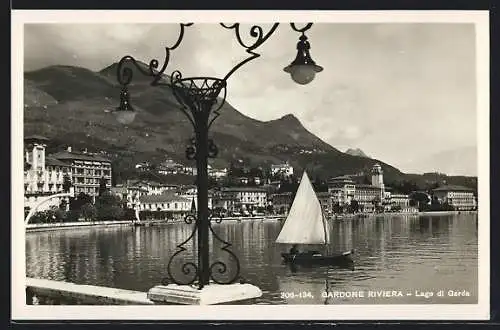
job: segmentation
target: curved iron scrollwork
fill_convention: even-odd
[[[216,158],[218,154],[218,148],[214,142],[213,139],[209,139],[208,142],[208,157],[211,158]]]
[[[223,80],[227,80],[232,74],[242,66],[248,62],[252,60],[261,56],[260,54],[254,52],[254,50],[260,46],[275,32],[278,27],[280,23],[274,23],[271,28],[267,33],[264,33],[262,27],[257,25],[253,25],[250,29],[249,34],[254,40],[253,43],[245,43],[242,38],[240,28],[241,27],[240,23],[236,23],[229,25],[223,24],[225,23],[220,23],[221,26],[227,29],[231,29],[235,31],[236,38],[239,44],[244,48],[245,48],[247,53],[251,55],[240,62],[229,71],[223,79]]]
[[[209,221],[208,225],[213,237],[217,239],[222,245],[221,250],[225,251],[231,258],[235,263],[235,267],[232,276],[228,270],[230,269],[227,264],[221,261],[216,261],[210,265],[209,269],[210,273],[210,279],[219,284],[228,284],[235,283],[239,279],[240,273],[240,264],[239,260],[235,254],[229,249],[233,245],[226,241],[219,236],[214,230],[212,226],[212,222]],[[222,221],[222,217],[215,220],[216,223],[220,223]],[[227,278],[220,278],[216,275],[227,275]],[[210,219],[214,218],[210,215]]]
[[[290,23],[291,26],[294,31],[298,32],[303,34],[312,27],[313,23],[308,23],[302,28],[297,28],[295,24],[296,23]]]
[[[191,138],[193,139],[190,139],[190,143],[186,148],[185,153],[186,157],[188,160],[192,160],[196,159],[196,142],[195,138]]]
[[[182,274],[186,276],[186,278],[182,279],[177,278],[174,274],[172,270],[173,262],[176,257],[188,250],[183,246],[194,238],[195,233],[197,232],[198,226],[198,222],[196,216],[193,214],[188,214],[184,219],[185,224],[191,224],[195,223],[191,232],[188,238],[181,243],[177,245],[177,250],[170,258],[167,267],[168,278],[162,279],[162,284],[166,285],[170,282],[180,285],[190,285],[199,280],[199,269],[196,263],[191,261],[185,262],[181,266]]]
[[[221,223],[223,219],[221,214],[217,215],[212,211],[212,212],[209,216],[209,221],[215,220],[214,221],[218,224],[220,224]]]
[[[205,118],[208,122],[207,130],[209,129],[216,118],[220,117],[220,110],[224,104],[227,95],[226,86],[226,81],[221,79],[204,77],[182,78],[182,74],[178,71],[174,71],[170,80],[170,86],[174,96],[180,105],[181,110],[189,120],[196,131],[197,127],[197,121],[196,117]],[[222,93],[222,97],[218,96]]]
[[[152,59],[147,68],[131,56],[126,56],[121,59],[117,67],[117,79],[120,85],[125,86],[131,82],[133,77],[133,69],[125,65],[131,64],[142,74],[145,76],[150,76],[154,78],[151,83],[151,85],[157,85],[162,78],[165,71],[169,63],[171,51],[176,49],[181,43],[184,36],[185,27],[193,25],[193,23],[180,23],[180,32],[177,40],[172,47],[165,47],[165,58],[162,66],[158,71],[159,63],[158,59]]]
[[[207,165],[207,158],[215,158],[219,151],[212,138],[207,140],[208,132],[214,122],[220,115],[220,111],[225,103],[227,92],[227,80],[235,71],[248,62],[261,56],[255,51],[278,29],[279,23],[274,23],[266,33],[260,25],[252,25],[248,32],[252,40],[244,41],[240,23],[228,24],[220,23],[225,29],[234,31],[237,41],[245,50],[248,56],[231,69],[222,79],[209,77],[197,77],[183,78],[182,73],[177,70],[173,71],[169,78],[164,75],[170,60],[170,52],[179,46],[184,36],[185,29],[194,23],[181,23],[179,36],[173,45],[165,48],[165,58],[161,68],[159,61],[155,59],[151,60],[148,65],[142,63],[130,56],[122,57],[117,66],[117,79],[122,88],[122,104],[118,110],[125,111],[134,111],[129,101],[129,93],[127,87],[131,82],[135,71],[152,78],[151,86],[165,86],[170,89],[180,106],[180,110],[184,113],[194,128],[197,136],[186,149],[186,157],[191,160],[196,160],[198,169],[204,169]],[[188,224],[195,224],[188,238],[181,243],[177,245],[177,250],[170,258],[167,268],[169,278],[161,282],[166,284],[171,281],[177,284],[188,285],[198,281],[200,289],[211,280],[220,284],[227,284],[235,282],[239,278],[240,266],[239,261],[235,254],[230,250],[231,244],[220,237],[212,228],[212,220],[219,224],[222,220],[222,216],[216,217],[208,213],[208,205],[200,205],[197,214],[188,214],[184,220]],[[172,269],[174,260],[187,250],[185,246],[189,241],[193,239],[198,232],[198,264],[191,261],[183,262],[180,269],[182,278],[178,278]],[[229,254],[231,259],[235,260],[235,268],[230,270],[227,264],[221,261],[216,261],[210,264],[208,253],[209,246],[208,237],[209,232],[222,244],[221,250]],[[204,187],[198,198],[204,204],[207,200],[207,171],[198,171],[197,183],[200,187]],[[313,24],[308,22],[303,28],[299,28],[293,23],[289,23],[294,31],[304,34]],[[206,146],[206,150],[196,150]]]
[[[217,103],[217,98],[224,89],[225,91],[226,83],[223,79],[205,77],[183,78],[180,72],[176,71],[171,77],[171,87],[176,98],[179,103],[193,112],[201,112],[211,108]]]

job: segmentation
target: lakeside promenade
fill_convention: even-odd
[[[26,225],[26,231],[31,232],[55,230],[95,227],[124,226],[132,226],[135,222],[132,220],[112,220],[108,221],[86,221],[72,222],[44,223],[30,224]],[[477,214],[477,211],[432,211],[428,212],[414,212],[410,213],[404,212],[374,213],[368,213],[363,215],[359,214],[335,216],[329,219],[333,221],[340,220],[351,220],[363,218],[370,218],[386,216],[431,216],[465,214]],[[280,221],[287,217],[283,215],[274,216],[237,217],[228,217],[220,218],[224,221],[236,221],[241,222],[248,221],[265,220]],[[184,219],[168,220],[142,220],[141,222],[146,226],[150,226],[170,224],[183,223]]]
[[[138,221],[130,220],[112,220],[108,221],[88,221],[70,222],[48,223],[44,223],[30,224],[26,225],[26,230],[29,232],[63,229],[85,228],[90,227],[128,226],[131,226]],[[226,217],[221,219],[224,221],[239,221],[262,220],[279,220],[284,219],[284,216],[258,216],[256,217]],[[146,226],[151,226],[169,224],[184,223],[184,219],[177,219],[173,220],[143,220],[140,222]]]

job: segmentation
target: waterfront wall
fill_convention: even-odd
[[[44,223],[30,224],[26,225],[26,231],[30,232],[66,229],[70,229],[90,227],[124,226],[130,226],[134,220],[114,220],[112,221],[86,221],[72,222],[50,223]],[[377,213],[367,213],[366,216],[371,217],[384,216],[388,215],[393,216],[436,216],[443,215],[466,214],[477,214],[477,211],[436,211],[432,212],[417,212],[409,213],[405,212]],[[228,217],[222,218],[222,221],[240,221],[265,220],[276,221],[285,219],[285,216],[259,216],[257,217]],[[183,223],[184,219],[178,219],[174,220],[152,220],[140,221],[146,225],[150,225],[174,223]],[[333,216],[332,219],[353,219],[358,217],[360,215],[347,215]]]
[[[428,216],[435,215],[449,215],[468,214],[476,214],[479,212],[477,211],[429,211],[425,212],[419,212],[416,214],[420,215],[424,215]]]
[[[62,229],[81,228],[88,227],[92,226],[93,227],[120,226],[131,225],[133,221],[129,220],[115,220],[111,221],[88,221],[70,222],[48,223],[42,223],[30,224],[26,225],[26,231],[40,231]],[[149,221],[146,223],[153,223],[156,221]]]
[[[44,223],[30,224],[26,225],[26,231],[30,232],[66,229],[70,229],[92,227],[122,226],[131,226],[133,222],[132,220],[115,220],[111,221],[87,221],[71,222],[49,223]],[[275,216],[265,217],[261,216],[259,217],[230,217],[222,218],[223,221],[237,221],[260,220],[279,220],[285,218],[282,216]],[[175,220],[144,220],[140,222],[146,225],[164,224],[173,223],[183,223],[184,219],[179,219]]]
[[[147,293],[143,292],[89,285],[82,285],[66,282],[32,278],[26,278],[26,304],[29,305],[119,305],[153,305],[154,303],[147,298]]]
[[[90,285],[84,285],[61,281],[33,278],[26,278],[26,305],[198,305],[202,304],[233,305],[245,305],[254,303],[256,297],[259,297],[263,293],[258,288],[249,284],[237,284],[225,285],[211,284],[211,289],[200,295],[196,288],[184,286],[177,288],[170,289],[170,293],[162,295],[162,297],[168,296],[171,300],[176,302],[153,301],[147,298],[149,293],[145,292]],[[232,286],[240,287],[235,291],[239,294],[234,295]],[[156,291],[167,288],[169,287],[155,287]],[[242,298],[242,294],[248,295],[248,298]],[[221,297],[225,297],[227,301],[221,301]],[[256,296],[255,293],[256,289],[260,293]],[[206,299],[200,299],[202,295]]]

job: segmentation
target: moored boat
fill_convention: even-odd
[[[349,264],[353,262],[352,255],[354,251],[352,250],[340,254],[334,255],[324,255],[318,251],[311,251],[293,254],[289,253],[281,253],[282,258],[286,262],[304,265],[314,264],[317,265],[332,265]]]
[[[346,251],[339,253],[330,253],[326,252],[327,248],[330,243],[329,226],[313,187],[305,171],[303,175],[294,200],[287,217],[277,238],[275,243],[282,244],[291,244],[293,246],[289,253],[281,253],[284,262],[287,263],[305,265],[333,265],[349,263],[353,262],[352,258],[353,250]],[[303,252],[299,252],[296,248],[300,245],[304,245],[315,246],[322,245],[325,252],[314,250]]]

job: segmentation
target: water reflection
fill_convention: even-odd
[[[337,252],[354,249],[355,267],[334,268],[324,267],[313,268],[288,266],[282,263],[280,254],[285,248],[274,243],[281,227],[279,221],[226,221],[220,224],[213,224],[215,233],[232,244],[231,249],[239,258],[242,277],[252,283],[258,284],[264,294],[256,303],[287,304],[390,303],[477,303],[477,215],[439,216],[438,217],[394,216],[336,221],[330,223],[332,243],[328,250]],[[166,276],[169,257],[178,250],[177,245],[190,236],[193,226],[186,224],[171,224],[163,226],[94,228],[27,233],[26,240],[27,276],[144,291],[159,283]],[[424,290],[453,289],[470,291],[471,297],[418,298],[413,296],[393,298],[374,297],[370,298],[335,297],[324,294],[330,290],[337,292],[343,291],[410,290]],[[211,262],[221,261],[228,265],[230,270],[234,270],[234,261],[229,254],[222,249],[223,245],[211,234]],[[179,265],[183,262],[196,260],[197,242],[193,240],[184,245],[186,249],[173,267],[180,271]],[[305,293],[299,295],[284,294],[292,290]]]

